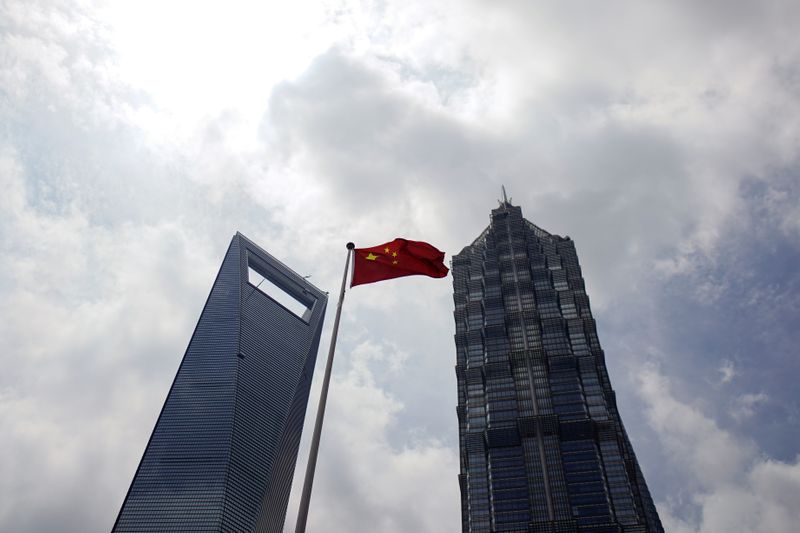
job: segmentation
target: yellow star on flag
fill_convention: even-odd
[[[374,261],[379,257],[370,252],[365,258],[366,259],[372,261]]]

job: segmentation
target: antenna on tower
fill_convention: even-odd
[[[504,185],[501,185],[503,200],[503,204],[506,205],[506,204],[510,205],[510,201],[511,201],[507,196],[506,192],[505,187]]]

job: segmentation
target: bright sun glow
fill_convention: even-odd
[[[126,83],[143,92],[151,99],[150,109],[140,110],[133,115],[144,128],[157,132],[188,133],[197,122],[225,111],[235,111],[246,123],[260,119],[272,88],[282,80],[294,78],[307,67],[312,58],[330,46],[335,38],[335,28],[327,22],[325,3],[306,0],[291,2],[251,2],[235,0],[226,3],[186,1],[166,2],[144,0],[135,2],[116,1],[109,4],[103,17],[109,25],[121,75]]]

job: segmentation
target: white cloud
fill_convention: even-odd
[[[346,531],[362,531],[367,523],[372,530],[398,533],[410,531],[431,532],[449,530],[460,512],[457,481],[458,465],[457,451],[438,440],[419,436],[414,427],[406,427],[401,442],[390,439],[389,429],[405,406],[377,385],[382,380],[374,373],[388,371],[406,356],[388,346],[364,341],[350,353],[339,354],[339,368],[344,362],[344,371],[339,371],[332,381],[328,408],[315,481],[308,530]],[[299,470],[294,477],[296,487],[284,531],[294,531],[294,515],[304,472]],[[370,363],[384,363],[372,370]],[[312,390],[312,399],[319,394]],[[308,453],[301,449],[301,457]]]
[[[696,485],[698,489],[707,489],[736,480],[746,468],[754,453],[751,444],[739,441],[733,436],[720,428],[717,423],[689,404],[676,399],[670,389],[669,381],[654,368],[647,368],[638,375],[641,396],[647,403],[647,415],[649,424],[659,435],[662,440],[664,448],[674,464],[680,466]]]
[[[730,415],[736,420],[740,422],[752,417],[756,412],[757,408],[762,404],[766,403],[769,399],[768,395],[762,392],[757,393],[749,393],[740,395],[736,397],[730,410]]]
[[[18,531],[45,529],[72,531],[109,527],[154,421],[202,301],[201,293],[218,266],[206,258],[207,247],[173,225],[127,227],[113,235],[108,229],[90,224],[87,215],[73,208],[60,215],[43,214],[32,207],[24,183],[26,176],[13,150],[4,149],[0,155],[0,178],[5,195],[2,204],[6,216],[0,225],[4,251],[0,257],[3,293],[0,309],[1,363],[5,369],[0,380],[0,426],[5,453],[0,458],[0,468],[5,474],[1,485],[0,520],[4,529]],[[36,507],[37,513],[19,512]],[[74,491],[77,482],[84,488]]]
[[[154,140],[163,144],[188,139],[204,120],[224,112],[236,112],[245,119],[244,130],[248,129],[262,112],[271,87],[280,80],[298,75],[315,55],[325,50],[336,37],[336,28],[325,18],[331,8],[328,2],[302,1],[288,3],[275,1],[260,2],[234,1],[223,4],[211,2],[172,2],[166,5],[161,2],[145,0],[134,5],[124,1],[106,1],[99,12],[109,29],[108,41],[114,48],[123,82],[147,91],[156,112],[137,114],[137,122],[146,127]]]
[[[675,397],[669,381],[658,368],[650,366],[638,374],[639,393],[646,402],[648,422],[658,435],[660,441],[670,460],[670,467],[684,471],[685,492],[688,496],[688,502],[669,499],[658,504],[661,517],[667,531],[706,533],[723,533],[731,531],[772,532],[793,530],[800,517],[800,511],[796,504],[796,497],[800,492],[800,457],[793,462],[783,462],[770,459],[761,454],[752,441],[739,438],[720,428],[719,424],[688,403]],[[765,394],[746,395],[756,403],[766,400]],[[696,513],[689,511],[686,506],[696,508]]]
[[[720,384],[725,384],[729,383],[737,376],[737,372],[733,361],[728,360],[724,360],[718,370],[720,374]]]

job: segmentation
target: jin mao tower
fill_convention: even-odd
[[[512,205],[504,198],[499,207],[491,212],[490,225],[452,260],[456,332],[461,499],[463,532],[529,532],[660,533],[664,531],[618,412],[573,241],[550,233],[523,219],[520,207]]]

